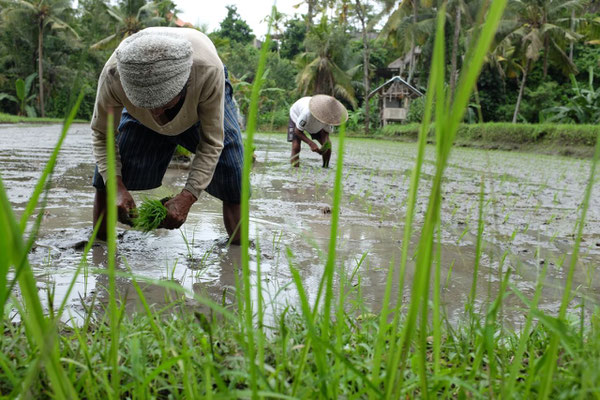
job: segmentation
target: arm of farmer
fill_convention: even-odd
[[[113,131],[115,138],[116,136],[123,104],[114,93],[112,87],[115,83],[116,76],[110,73],[110,69],[105,68],[102,72],[99,80],[97,93],[91,125],[92,131],[93,152],[98,166],[99,172],[105,184],[110,177],[108,177],[107,143],[106,144],[108,125],[108,116],[112,114],[113,122]],[[131,195],[126,188],[121,178],[121,164],[119,150],[115,140],[115,164],[117,191],[117,202],[118,218],[120,222],[131,225],[130,212],[137,207]]]
[[[315,152],[320,153],[319,147],[316,143],[306,136],[306,134],[302,131],[295,127],[294,134],[298,137],[304,142],[308,144],[311,150],[311,151]]]
[[[196,83],[203,85],[198,100],[198,112],[201,128],[199,129],[200,139],[185,187],[177,196],[165,203],[168,213],[160,227],[170,229],[177,229],[184,223],[193,203],[197,201],[201,192],[207,187],[211,180],[223,147],[224,133],[223,123],[224,115],[224,87],[225,83],[223,70],[213,66],[210,71],[205,70],[202,77],[196,77]]]

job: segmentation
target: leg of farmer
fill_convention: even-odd
[[[332,145],[327,132],[323,131],[319,137],[318,140],[321,145],[322,150],[325,146],[325,151],[322,152],[323,165],[321,166],[324,168],[328,168],[330,159],[331,157],[332,149]]]
[[[232,244],[240,245],[241,227],[240,229],[241,215],[240,209],[242,185],[243,157],[244,152],[240,130],[237,118],[237,109],[233,99],[233,90],[228,78],[227,70],[225,70],[226,79],[224,107],[224,147],[220,157],[211,182],[205,190],[212,195],[219,198],[223,201],[223,215],[224,223]]]
[[[299,167],[299,154],[301,150],[301,141],[296,137],[295,137],[292,142],[291,164],[294,167]]]
[[[96,189],[93,208],[93,227],[95,227],[101,217],[102,219],[101,224],[97,233],[97,238],[101,240],[106,240],[107,235],[106,228],[106,191],[104,190]]]
[[[232,244],[239,245],[241,240],[241,228],[239,223],[241,220],[241,208],[240,204],[225,202],[227,201],[223,201],[223,217],[226,230],[230,238]]]
[[[175,149],[176,145],[170,141],[168,137],[159,134],[144,126],[124,110],[121,116],[117,140],[121,162],[121,176],[117,176],[117,204],[118,218],[121,223],[132,225],[130,211],[136,208],[135,202],[129,192],[131,190],[146,190],[159,187]],[[101,214],[106,218],[105,212],[107,207],[105,183],[96,166],[92,185],[97,189],[94,203],[93,220],[95,225]],[[106,225],[103,223],[97,237],[101,239],[106,239]]]
[[[296,136],[294,132],[295,132],[296,126],[292,119],[290,118],[288,123],[287,136],[287,141],[292,143],[292,151],[290,160],[292,166],[297,167],[299,166],[299,155],[301,147],[301,143],[300,139]]]

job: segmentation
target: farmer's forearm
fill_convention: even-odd
[[[295,135],[302,141],[308,144],[309,145],[313,144],[313,141],[307,137],[305,133],[304,132],[297,129],[295,129]]]
[[[191,167],[185,187],[186,190],[198,199],[201,192],[207,187],[211,180],[223,148],[223,128],[216,129],[211,132],[203,132],[203,137],[196,150],[194,158],[192,162]]]
[[[107,178],[108,166],[107,151],[106,142],[106,133],[94,130],[92,135],[93,139],[92,140],[94,157],[98,166],[99,172],[105,182],[106,182]],[[114,148],[115,146],[115,170],[117,176],[121,176],[121,163],[119,150],[118,146],[115,141]]]

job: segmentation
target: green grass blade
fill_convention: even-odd
[[[428,295],[423,293],[423,286],[428,283],[423,281],[428,272],[430,264],[427,264],[426,257],[431,257],[433,228],[436,224],[432,217],[438,214],[433,212],[435,199],[434,193],[435,187],[432,187],[432,192],[420,241],[418,247],[417,262],[415,266],[415,273],[409,308],[404,327],[398,340],[394,334],[391,339],[397,343],[393,348],[390,365],[398,365],[400,368],[388,368],[386,380],[386,399],[391,398],[394,391],[400,388],[403,384],[396,385],[396,372],[400,374],[400,383],[403,378],[404,361],[407,354],[407,348],[416,327],[417,314],[422,300],[427,307],[427,302],[422,299]],[[439,102],[439,96],[440,81],[443,81],[444,49],[443,36],[445,20],[445,14],[442,8],[438,14],[436,34],[435,38],[433,62],[432,66],[429,97],[437,96]],[[426,379],[421,365],[420,372],[423,395],[427,396]],[[436,115],[436,127],[440,124],[439,120],[442,116]],[[419,176],[413,176],[413,184],[418,180]],[[403,250],[408,247],[408,243],[403,245]],[[432,99],[427,105],[433,106]],[[395,324],[400,319],[397,314]],[[401,312],[399,307],[395,313]],[[403,259],[408,255],[402,254]],[[409,228],[405,227],[405,234]],[[415,212],[410,209],[410,213]]]
[[[339,222],[339,215],[342,192],[343,161],[344,151],[345,124],[342,124],[339,131],[338,149],[338,153],[336,165],[336,173],[333,191],[333,201],[331,213],[331,226],[327,261],[323,277],[326,281],[323,316],[323,324],[321,330],[323,340],[328,340],[329,336],[329,330],[331,322],[331,306],[333,299],[333,279],[335,268],[337,239]]]
[[[440,373],[441,353],[441,339],[442,335],[441,322],[441,312],[442,308],[441,299],[441,253],[442,249],[441,242],[441,224],[438,224],[437,233],[435,260],[434,282],[433,293],[434,297],[433,302],[432,319],[433,317],[433,351],[434,375],[438,375]]]
[[[269,47],[271,42],[270,33],[270,23],[266,39],[262,46],[258,66],[253,84],[248,116],[248,120],[246,132],[246,140],[244,144],[244,162],[242,180],[241,227],[242,264],[243,280],[242,284],[244,293],[244,299],[245,333],[247,340],[248,355],[247,356],[251,374],[251,380],[250,384],[252,392],[252,398],[257,400],[258,396],[257,374],[256,367],[256,356],[253,321],[253,309],[251,297],[249,240],[249,221],[250,173],[252,166],[252,159],[254,136],[256,129],[259,97],[260,89],[263,83],[266,61]],[[272,13],[277,12],[274,6]]]
[[[107,236],[107,257],[109,284],[109,306],[110,332],[111,340],[108,357],[111,368],[111,379],[112,395],[118,397],[120,392],[119,388],[120,374],[118,361],[119,355],[119,312],[116,300],[116,282],[115,273],[116,251],[116,231],[117,217],[116,202],[117,196],[116,173],[116,165],[115,144],[113,126],[113,115],[109,113],[107,121],[107,136],[106,140],[107,158],[107,180],[106,184],[107,202],[106,222]]]

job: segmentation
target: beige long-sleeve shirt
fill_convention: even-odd
[[[223,65],[212,42],[206,35],[193,29],[185,28],[155,27],[149,29],[182,35],[191,42],[193,50],[193,62],[184,102],[180,110],[173,120],[161,125],[153,118],[149,110],[134,106],[127,98],[120,82],[115,53],[107,61],[100,76],[91,127],[93,131],[93,151],[101,175],[106,182],[107,175],[107,157],[106,146],[107,120],[110,112],[114,117],[114,131],[116,133],[123,107],[136,119],[145,126],[160,134],[171,136],[180,134],[198,122],[201,122],[200,139],[185,187],[190,192],[197,198],[210,182],[223,147],[224,133],[223,123],[224,113],[224,89],[225,81]],[[119,151],[116,145],[116,174],[121,177],[121,165]]]

